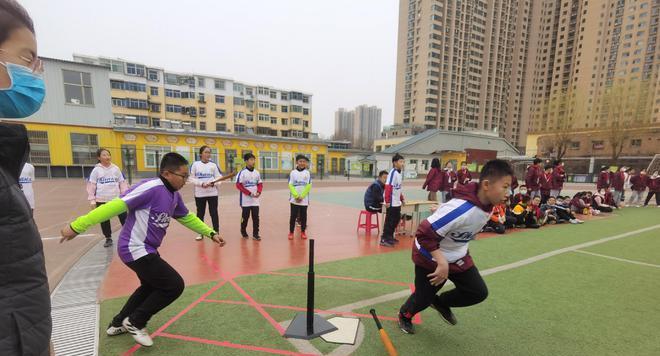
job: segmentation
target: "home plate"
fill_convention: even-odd
[[[359,319],[351,318],[336,317],[326,320],[338,328],[338,330],[320,336],[325,341],[329,343],[343,344],[347,344],[354,345],[356,340],[357,332],[360,320]]]

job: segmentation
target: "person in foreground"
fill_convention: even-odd
[[[130,297],[120,312],[114,318],[106,331],[108,335],[113,336],[129,332],[138,344],[151,347],[154,343],[145,327],[152,316],[176,300],[184,290],[184,280],[166,261],[161,258],[157,250],[163,240],[172,217],[188,228],[212,240],[222,246],[226,243],[220,236],[186,208],[178,191],[183,187],[189,177],[188,164],[185,158],[176,153],[166,153],[160,164],[160,175],[156,178],[146,179],[130,189],[122,196],[109,202],[78,218],[62,230],[60,242],[71,240],[91,226],[128,211],[126,222],[119,235],[118,254],[122,261],[137,274],[141,284]]]
[[[495,159],[486,163],[482,169],[478,183],[469,183],[456,189],[453,199],[437,208],[433,214],[421,223],[416,233],[416,238],[412,248],[412,258],[415,265],[415,289],[413,293],[401,307],[398,318],[399,326],[404,333],[411,334],[415,332],[412,322],[413,316],[429,307],[434,308],[447,323],[454,325],[458,322],[450,308],[475,305],[486,299],[488,292],[486,285],[468,252],[468,244],[489,220],[493,206],[508,198],[513,172],[509,164],[505,161]],[[448,279],[457,287],[440,295],[436,295]]]

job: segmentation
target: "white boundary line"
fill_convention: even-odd
[[[612,256],[604,255],[586,251],[582,250],[575,250],[573,252],[591,255],[595,256],[614,260],[633,264],[651,267],[658,268],[660,268],[660,265],[652,264],[638,261],[625,259]]]

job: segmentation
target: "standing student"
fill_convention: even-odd
[[[500,160],[491,160],[484,165],[480,175],[479,183],[471,183],[457,187],[453,199],[442,205],[428,218],[421,223],[416,233],[416,238],[412,248],[415,271],[415,290],[401,307],[398,318],[400,328],[404,333],[411,334],[415,333],[412,317],[430,306],[438,312],[440,317],[453,326],[458,322],[451,308],[471,306],[479,303],[487,298],[488,292],[486,285],[469,253],[468,244],[482,228],[490,218],[493,205],[498,204],[507,199],[513,171],[507,162]],[[448,279],[456,286],[452,290],[436,295]]]
[[[621,200],[624,188],[625,180],[625,167],[620,167],[617,172],[613,174],[611,182],[611,186],[613,189],[613,194],[612,192],[614,203],[614,207],[621,207]]]
[[[631,189],[631,184],[630,180],[635,174],[635,169],[630,167],[626,167],[624,174],[625,179],[624,181],[624,185],[621,198],[622,205],[625,205],[625,191]]]
[[[110,337],[129,332],[138,344],[145,346],[152,346],[153,342],[146,327],[151,317],[175,301],[184,290],[184,280],[158,253],[158,249],[162,243],[172,218],[188,228],[211,239],[222,247],[224,241],[216,232],[207,226],[186,208],[179,191],[186,183],[189,176],[188,163],[185,158],[176,153],[166,153],[160,163],[160,173],[158,177],[144,180],[133,187],[120,198],[111,201],[78,218],[62,230],[62,242],[73,239],[93,225],[122,213],[128,212],[126,224],[121,231],[118,244],[118,254],[123,263],[135,272],[141,284],[128,299],[121,310],[113,319],[106,332]]]
[[[437,192],[442,188],[444,177],[443,173],[440,168],[440,160],[437,158],[433,158],[431,165],[431,168],[428,174],[422,187],[422,189],[425,189],[429,192],[427,198],[430,201],[437,201]]]
[[[195,162],[191,165],[189,181],[194,184],[194,194],[196,205],[197,217],[202,221],[204,221],[206,207],[208,204],[209,214],[211,218],[214,231],[219,231],[218,201],[219,193],[219,182],[233,178],[237,173],[224,176],[215,162],[210,161],[212,152],[210,147],[206,146],[202,146],[199,150],[200,160]],[[196,240],[203,240],[203,235],[198,235]]]
[[[381,237],[380,246],[393,247],[399,241],[394,238],[395,229],[401,218],[401,208],[405,203],[404,196],[402,190],[402,171],[404,167],[404,157],[397,153],[392,158],[393,167],[388,174],[385,187],[384,198],[386,209],[386,216],[384,224],[383,233]]]
[[[610,187],[610,176],[609,167],[604,165],[602,165],[598,177],[596,186],[596,190],[603,190]]]
[[[447,162],[445,166],[443,177],[441,192],[441,202],[443,203],[448,202],[451,198],[451,193],[454,188],[457,177],[451,162]]]
[[[384,193],[385,183],[387,179],[388,173],[387,171],[380,171],[378,177],[367,189],[364,196],[364,202],[365,210],[371,213],[381,213],[384,200]]]
[[[530,197],[533,198],[536,196],[541,196],[541,187],[540,183],[542,172],[540,165],[542,160],[538,158],[535,158],[532,165],[527,169],[525,180],[525,184],[527,187]]]
[[[98,162],[90,174],[87,185],[88,200],[92,208],[96,208],[119,197],[122,194],[129,188],[120,168],[111,162],[111,153],[106,148],[99,148],[96,153]],[[112,232],[110,220],[101,222],[102,231],[106,239],[104,246],[109,247],[113,245],[112,236]],[[117,214],[121,224],[124,225],[126,218],[126,213]]]
[[[564,162],[561,160],[556,160],[554,166],[552,173],[552,185],[551,183],[552,188],[550,194],[550,195],[555,197],[559,197],[563,189],[563,185],[565,181],[566,175],[564,166]]]
[[[461,169],[457,172],[457,183],[463,185],[467,184],[468,183],[472,180],[472,177],[470,172],[467,167],[467,163],[462,161],[461,165]]]
[[[647,184],[649,191],[645,200],[644,205],[646,207],[650,201],[651,198],[655,195],[656,206],[660,208],[660,176],[658,171],[654,171],[653,175],[647,179]]]
[[[549,166],[545,166],[544,171],[541,176],[540,182],[541,190],[541,204],[545,204],[551,195],[552,188],[553,170],[553,166],[547,165]]]
[[[35,171],[34,166],[29,163],[25,163],[21,172],[19,179],[19,185],[29,204],[33,214],[35,206],[34,192],[33,187],[33,183],[35,179]]]
[[[642,169],[639,174],[633,175],[630,180],[632,193],[628,204],[636,207],[640,207],[642,203],[643,195],[647,187],[648,176],[645,169]]]
[[[303,155],[297,155],[296,160],[296,169],[292,170],[289,176],[290,202],[290,214],[288,239],[293,241],[296,221],[299,217],[301,229],[301,239],[307,239],[306,231],[307,223],[307,211],[309,204],[309,193],[312,187],[311,174],[307,168],[310,159]]]
[[[257,241],[262,241],[259,232],[259,214],[260,198],[263,188],[263,183],[261,179],[259,171],[255,169],[256,157],[251,153],[246,153],[243,158],[246,166],[238,174],[236,181],[236,186],[239,191],[239,202],[242,209],[241,230],[241,235],[244,239],[248,239],[247,227],[248,221],[251,215],[253,224],[253,239]]]

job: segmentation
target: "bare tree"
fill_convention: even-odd
[[[542,121],[543,131],[549,132],[553,133],[547,137],[548,151],[558,159],[562,159],[571,144],[575,121],[583,112],[585,105],[580,105],[580,98],[577,93],[570,89],[566,89],[550,97],[541,109],[542,118],[546,119]]]

